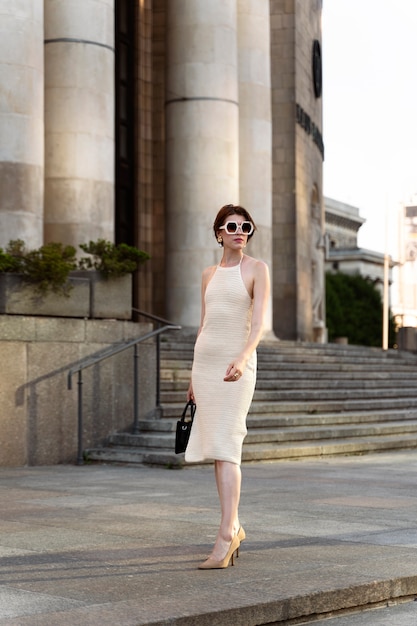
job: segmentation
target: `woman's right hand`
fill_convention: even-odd
[[[191,381],[187,392],[187,402],[191,401],[195,402],[194,397],[192,385]]]

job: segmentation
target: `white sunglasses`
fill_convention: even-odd
[[[227,234],[233,234],[237,233],[239,228],[240,228],[242,234],[249,236],[253,233],[254,229],[253,224],[249,221],[244,221],[240,224],[235,221],[227,221],[224,225],[219,228],[219,230],[224,229]]]

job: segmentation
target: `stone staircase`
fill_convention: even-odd
[[[349,455],[417,447],[417,355],[402,351],[329,344],[323,345],[271,340],[266,340],[258,348],[258,374],[255,395],[247,420],[248,432],[243,449],[243,462],[284,460],[342,454]],[[140,421],[140,435],[126,433],[112,434],[105,447],[86,451],[87,458],[93,461],[140,463],[180,467],[184,462],[183,455],[174,455],[175,426],[185,404],[186,390],[189,382],[195,336],[193,332],[184,330],[168,333],[161,342],[161,398],[163,409],[163,418]]]

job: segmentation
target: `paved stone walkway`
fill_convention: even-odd
[[[143,467],[94,465],[0,469],[0,625],[17,626],[135,626],[173,624],[180,626],[253,626],[263,624],[305,623],[314,618],[330,626],[415,626],[417,622],[417,579],[417,450],[389,454],[243,466],[241,518],[248,536],[234,567],[212,571],[197,571],[197,564],[207,556],[216,533],[218,520],[217,496],[211,467],[197,467],[179,470]],[[389,602],[395,605],[349,616],[335,612],[378,605],[382,607]],[[400,599],[408,602],[395,606]]]

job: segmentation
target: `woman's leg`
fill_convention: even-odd
[[[240,498],[241,482],[241,470],[239,465],[230,462],[215,460],[215,471],[216,483],[220,501],[221,513],[221,521],[219,531],[210,557],[216,560],[221,560],[226,553],[232,539],[239,527],[238,514],[238,510]]]

